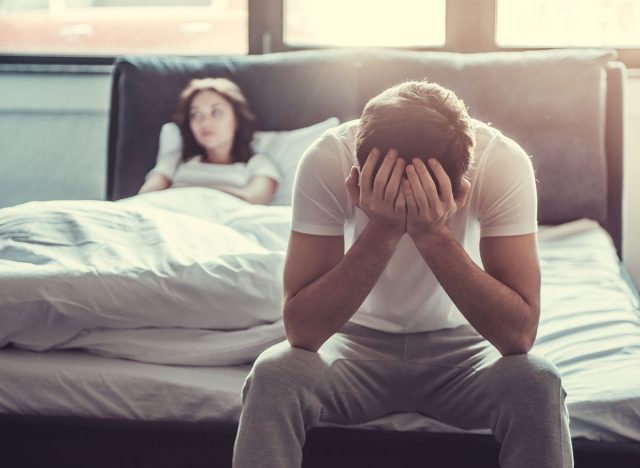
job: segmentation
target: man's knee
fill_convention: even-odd
[[[250,389],[256,389],[260,392],[266,392],[274,396],[287,394],[300,391],[316,385],[316,381],[321,373],[321,361],[317,353],[302,349],[293,347],[286,341],[270,347],[258,356],[244,384],[242,391],[243,404]]]
[[[502,357],[495,363],[490,372],[491,388],[494,395],[500,403],[514,402],[522,407],[537,408],[541,405],[551,405],[560,399],[562,386],[560,373],[554,364],[545,358],[532,354],[523,354]]]
[[[559,383],[561,378],[558,370],[552,362],[545,358],[530,352],[529,354],[522,354],[506,356],[499,359],[494,366],[497,372],[506,378],[513,378],[517,377],[521,381],[536,382]]]

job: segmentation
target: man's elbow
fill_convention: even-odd
[[[527,322],[523,330],[511,336],[510,340],[502,346],[499,350],[503,356],[529,353],[535,342],[537,334],[539,311],[538,305],[530,308]]]
[[[286,336],[287,340],[292,347],[298,348],[313,352],[317,352],[320,346],[315,344],[311,341],[301,336],[293,334],[287,333]]]
[[[512,338],[509,343],[504,344],[498,349],[500,353],[504,356],[523,354],[527,354],[532,348],[535,341],[535,332],[532,337],[531,334],[524,334],[518,337]]]
[[[322,344],[314,337],[308,333],[308,328],[301,324],[293,312],[285,306],[283,315],[285,334],[287,340],[291,346],[314,352],[317,352]]]

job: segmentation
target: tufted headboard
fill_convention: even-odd
[[[419,52],[382,49],[340,49],[283,53],[254,56],[189,58],[165,57],[124,57],[116,61],[113,77],[109,137],[107,196],[112,200],[134,195],[143,182],[144,175],[154,166],[161,125],[171,119],[179,91],[194,77],[217,76],[230,78],[240,86],[251,104],[260,130],[288,130],[307,126],[333,116],[345,121],[359,116],[367,100],[389,86],[408,79],[430,79],[454,90],[466,103],[472,116],[492,124],[521,145],[532,157],[538,183],[540,224],[556,224],[584,217],[596,219],[611,233],[620,254],[623,141],[622,136],[624,66],[615,60],[615,51],[595,49],[461,54],[441,52]]]

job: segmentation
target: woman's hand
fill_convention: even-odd
[[[369,155],[360,174],[354,165],[345,183],[350,199],[354,206],[362,210],[369,217],[369,223],[375,226],[380,232],[390,236],[395,240],[399,240],[406,230],[406,219],[407,214],[405,196],[401,188],[401,183],[405,167],[405,162],[394,149],[389,150],[374,177],[374,170],[381,156],[377,149],[373,149]]]
[[[209,188],[216,189],[235,196],[243,200],[253,204],[257,204],[268,205],[272,200],[279,184],[273,179],[267,176],[255,176],[245,187],[240,187],[218,184],[210,185]]]
[[[440,163],[435,159],[429,159],[428,162],[436,180],[432,177],[424,162],[416,157],[406,168],[406,179],[402,181],[407,207],[407,232],[416,243],[422,237],[441,234],[447,229],[447,220],[458,210],[458,204],[453,194],[450,179]],[[460,189],[463,201],[469,188],[469,182],[463,178]]]
[[[171,185],[171,180],[165,176],[159,173],[155,173],[150,176],[143,185],[140,189],[138,193],[140,194],[148,192],[163,190],[169,188]]]

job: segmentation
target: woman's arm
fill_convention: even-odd
[[[172,122],[163,125],[160,131],[158,153],[156,159],[156,165],[150,172],[146,178],[145,182],[139,190],[139,193],[162,190],[170,187],[172,183],[171,177],[175,175],[176,169],[180,163],[182,148],[182,138],[179,126]]]
[[[245,187],[236,187],[225,185],[211,185],[210,187],[230,194],[238,197],[252,204],[268,204],[272,199],[278,187],[278,182],[271,178],[266,176],[255,176]]]
[[[171,186],[171,180],[164,175],[159,173],[156,173],[149,176],[149,177],[139,190],[138,194],[149,192],[163,190]]]

